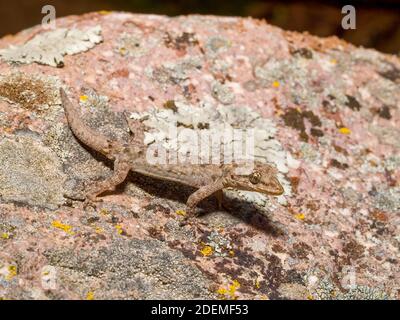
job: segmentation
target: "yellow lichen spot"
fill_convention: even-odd
[[[231,284],[229,285],[228,289],[224,287],[220,287],[217,291],[217,293],[222,297],[219,297],[223,299],[228,298],[233,299],[237,299],[237,297],[236,292],[239,287],[240,289],[240,284],[237,280],[233,280]]]
[[[240,283],[236,280],[235,279],[229,287],[229,294],[231,298],[232,299],[236,299],[236,291],[239,287],[240,289]]]
[[[218,294],[223,295],[227,294],[228,292],[229,291],[225,288],[222,287],[218,289],[217,292]]]
[[[8,275],[6,276],[6,280],[10,280],[17,275],[17,267],[13,265],[9,265],[11,266],[8,266]]]
[[[5,232],[1,234],[1,238],[4,239],[9,239],[10,237],[9,233]]]
[[[330,60],[330,63],[333,64],[337,64],[337,60],[333,58],[333,59]]]
[[[70,234],[71,235],[75,233],[73,232],[72,231],[72,226],[64,224],[57,220],[55,220],[52,222],[52,226],[58,229],[62,230],[66,233]]]
[[[269,300],[269,297],[266,295],[262,295],[260,298],[260,300]]]
[[[346,135],[351,133],[351,130],[349,128],[345,127],[341,127],[340,129],[339,127],[339,131],[341,134],[345,134]]]
[[[233,257],[235,256],[235,254],[234,250],[230,250],[229,253],[230,256]]]
[[[274,88],[278,88],[280,86],[280,82],[278,81],[273,81],[272,85]]]
[[[102,15],[107,15],[112,13],[112,11],[106,10],[101,10],[97,12]]]
[[[119,53],[122,55],[126,55],[127,51],[127,49],[123,47],[122,46],[119,50]]]
[[[86,95],[81,95],[79,98],[81,102],[86,102],[88,100],[88,96]]]
[[[115,225],[115,227],[117,231],[117,233],[121,235],[123,232],[122,226],[118,224],[119,225]]]
[[[257,278],[257,280],[255,280],[255,288],[258,289],[260,288],[260,282]]]
[[[94,292],[93,291],[90,291],[87,293],[86,300],[94,300]]]
[[[107,209],[103,208],[100,210],[100,214],[103,215],[108,215],[109,213]]]
[[[307,294],[307,299],[310,300],[314,300],[314,298],[310,293],[308,296]]]
[[[95,232],[99,234],[103,233],[104,230],[100,227],[96,227],[95,230]]]
[[[213,252],[213,248],[211,246],[207,245],[205,245],[200,251],[203,256],[210,256]]]
[[[186,211],[184,210],[176,210],[176,214],[181,216],[185,216],[186,215]]]
[[[304,220],[305,219],[305,215],[302,213],[297,213],[299,214],[295,214],[294,217],[299,220]]]

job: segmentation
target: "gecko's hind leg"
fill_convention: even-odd
[[[118,185],[124,181],[128,174],[130,169],[130,164],[128,160],[122,159],[117,158],[114,164],[114,171],[113,175],[108,178],[104,181],[98,182],[87,192],[86,199],[84,206],[86,206],[89,204],[100,201],[102,200],[97,198],[101,194],[107,191],[112,190]]]

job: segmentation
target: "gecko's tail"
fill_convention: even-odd
[[[66,116],[69,126],[74,134],[78,139],[80,141],[89,147],[101,153],[107,157],[113,160],[112,148],[113,142],[105,136],[91,128],[83,122],[79,108],[69,99],[63,88],[60,88],[60,95],[62,103]]]

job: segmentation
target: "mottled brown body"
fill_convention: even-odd
[[[113,188],[124,181],[130,170],[147,176],[188,185],[198,189],[187,199],[187,213],[193,213],[197,204],[214,193],[221,207],[222,189],[227,188],[258,192],[269,195],[281,195],[284,191],[276,176],[276,169],[269,165],[258,162],[235,163],[218,165],[214,164],[174,164],[156,165],[148,163],[145,156],[146,148],[143,143],[144,131],[143,124],[129,119],[127,121],[133,136],[129,145],[116,140],[111,140],[90,128],[82,121],[79,109],[68,98],[64,90],[60,89],[61,98],[69,126],[76,137],[86,145],[114,161],[114,174],[109,178],[96,184],[88,191],[86,196],[88,201],[98,201],[97,196]],[[248,172],[240,172],[243,166],[252,166]]]

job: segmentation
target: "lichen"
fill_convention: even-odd
[[[0,57],[5,61],[15,63],[29,64],[34,62],[55,67],[60,67],[64,65],[64,56],[75,54],[89,50],[102,41],[101,30],[100,25],[86,30],[74,29],[57,29],[53,31],[49,31],[38,35],[24,44],[17,46],[11,46],[8,48],[0,50]]]
[[[62,186],[64,178],[58,158],[48,149],[44,147],[41,143],[30,137],[21,137],[13,139],[3,139],[0,143],[0,163],[3,163],[0,167],[0,196],[4,202],[14,202],[54,209],[59,205],[63,203],[63,195]]]
[[[18,104],[25,109],[37,111],[43,111],[47,109],[52,105],[59,104],[58,92],[55,88],[59,87],[59,82],[57,78],[44,76],[36,74],[30,74],[30,75],[20,72],[15,72],[0,77],[0,96],[10,103]]]

